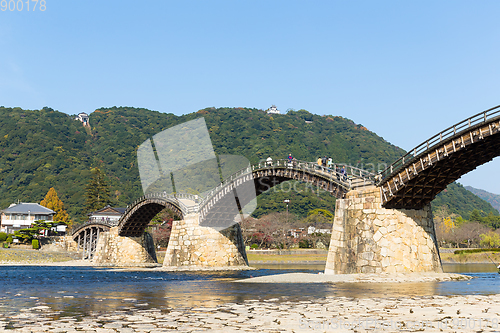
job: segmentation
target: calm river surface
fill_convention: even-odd
[[[183,307],[212,306],[230,302],[237,303],[248,299],[303,300],[330,296],[365,297],[393,297],[419,295],[497,294],[500,290],[500,277],[493,264],[463,264],[461,265],[444,265],[445,271],[461,273],[477,277],[469,281],[453,281],[436,283],[352,284],[345,283],[327,284],[275,284],[231,283],[235,280],[264,275],[298,272],[318,273],[323,271],[325,265],[254,265],[259,270],[236,272],[196,272],[127,271],[89,267],[9,266],[0,266],[0,313],[13,313],[21,309],[42,304],[62,312],[61,315],[84,315],[94,311],[103,312],[122,310],[156,308],[162,309]]]

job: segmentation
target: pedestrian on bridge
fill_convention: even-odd
[[[331,157],[329,157],[327,161],[327,166],[329,170],[330,173],[332,170],[333,165],[333,161]]]
[[[266,160],[267,167],[268,166],[272,166],[272,158],[269,156]]]

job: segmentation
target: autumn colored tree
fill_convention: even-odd
[[[63,222],[69,225],[70,221],[69,216],[65,209],[64,210],[64,205],[62,201],[58,197],[56,190],[52,186],[49,190],[44,199],[40,203],[40,205],[52,210],[56,212],[53,218],[53,221],[58,222]]]
[[[111,204],[110,195],[109,185],[105,179],[105,174],[98,168],[96,167],[91,169],[92,173],[92,177],[86,187],[86,208],[87,212],[91,212],[96,211],[105,207]]]

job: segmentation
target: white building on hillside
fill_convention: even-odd
[[[275,105],[272,105],[267,111],[268,114],[280,114],[280,109],[279,111]]]
[[[50,222],[53,222],[53,217],[56,213],[54,211],[35,203],[19,203],[17,204],[12,204],[7,208],[1,211],[0,232],[12,233],[18,230],[28,228],[35,222],[33,221],[42,220]]]
[[[89,117],[87,113],[81,112],[75,118],[75,120],[78,120],[82,122],[84,126],[90,126],[89,123]]]

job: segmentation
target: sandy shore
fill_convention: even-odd
[[[466,275],[447,273],[439,273],[428,272],[424,273],[405,273],[391,274],[387,273],[369,274],[342,274],[330,275],[322,274],[300,273],[292,273],[272,275],[251,278],[235,281],[241,283],[340,283],[392,283],[415,282],[435,282],[457,280],[468,280],[472,278]]]
[[[140,310],[141,304],[110,313],[101,313],[93,312],[83,317],[63,317],[42,302],[38,302],[36,306],[10,314],[0,314],[0,332],[94,332],[98,333],[167,332],[331,332],[458,332],[466,331],[481,332],[500,332],[500,295],[480,296],[434,296],[360,299],[341,297],[329,297],[297,302],[279,302],[276,298],[264,301],[252,300],[236,303],[230,303],[213,307],[190,307]]]

